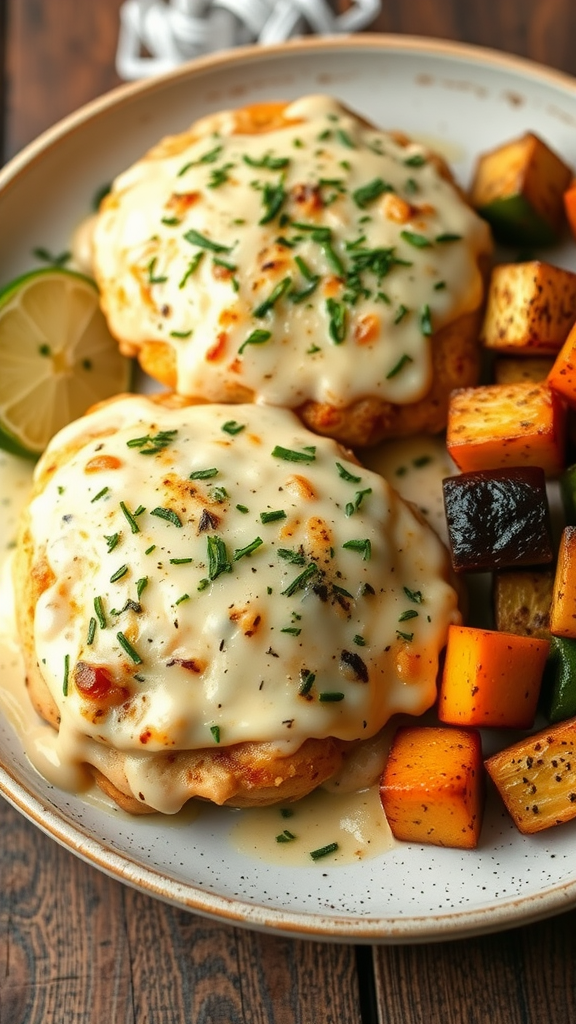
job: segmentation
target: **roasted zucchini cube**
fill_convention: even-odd
[[[498,790],[519,831],[525,834],[531,834],[564,822],[576,817],[576,719],[572,718],[531,736],[501,751],[485,761],[485,767]]]
[[[572,170],[543,140],[533,133],[529,132],[480,156],[477,162],[470,191],[471,204],[491,225],[497,240],[514,245],[547,245],[556,241],[564,221],[564,194],[572,179]]]
[[[478,731],[440,727],[402,727],[396,732],[381,781],[380,792],[383,807],[393,835],[399,840],[458,848],[471,849],[477,846],[481,828],[484,796],[481,741]]]
[[[542,356],[524,356],[520,357],[510,356],[503,356],[494,360],[493,369],[493,375],[494,383],[502,385],[521,383],[539,383],[545,381],[554,361],[552,357]]]
[[[480,338],[484,347],[503,353],[525,355],[557,354],[564,343],[576,319],[576,273],[541,261],[501,264],[493,269],[489,285],[486,308]]]
[[[566,444],[566,418],[564,401],[545,383],[518,383],[507,385],[488,385],[452,391],[449,402],[446,444],[450,456],[462,471],[519,466],[540,466],[549,477],[558,476],[564,468]]]
[[[576,639],[550,636],[550,651],[542,683],[539,706],[541,711],[550,723],[554,723],[568,719],[576,715]]]
[[[443,492],[452,564],[456,572],[488,571],[509,567],[545,565],[552,563],[554,554],[549,507],[543,470],[537,466],[513,469],[472,472],[446,478],[443,482]]]
[[[547,568],[513,569],[500,570],[494,574],[492,590],[494,621],[497,630],[523,636],[550,639],[550,611],[554,579],[554,569]]]

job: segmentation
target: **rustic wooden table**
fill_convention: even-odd
[[[100,1024],[104,1022],[160,1024],[200,1021],[210,1024],[417,1024],[540,1024],[544,1021],[567,1024],[576,1020],[576,910],[546,922],[489,937],[431,945],[369,948],[294,941],[233,928],[176,910],[112,880],[59,847],[0,799],[0,1024]],[[114,68],[120,0],[83,4],[73,0],[0,0],[0,142],[5,160],[52,123],[75,108],[119,84]],[[409,4],[385,0],[374,30],[449,38],[520,54],[576,75],[576,7],[571,0],[467,0],[414,0]]]

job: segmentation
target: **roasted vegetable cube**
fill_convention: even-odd
[[[561,396],[572,406],[576,406],[576,323],[569,333],[565,342],[557,356],[548,376],[547,381],[550,388]]]
[[[572,465],[567,467],[560,477],[560,492],[566,525],[576,525],[576,465]]]
[[[534,355],[545,353],[558,353],[576,319],[576,273],[541,261],[531,261],[517,264],[501,264],[493,269],[490,281],[485,314],[479,339],[486,348],[506,353]]]
[[[543,470],[537,466],[504,470],[496,470],[467,473],[445,479],[443,483],[444,501],[453,568],[457,571],[487,571],[500,568],[551,564],[554,556],[549,507]]]
[[[525,729],[531,728],[534,723],[542,679],[550,644],[545,640],[465,626],[449,626],[445,662],[438,696],[438,717],[441,722],[461,726],[486,726]]]
[[[526,834],[531,834],[564,822],[576,817],[576,719],[572,718],[518,742],[486,760],[485,765],[519,831]]]
[[[493,367],[493,377],[496,384],[504,385],[516,383],[539,383],[545,381],[554,361],[552,357],[540,356],[524,356],[522,357],[502,357],[495,359]]]
[[[396,732],[381,781],[380,790],[383,807],[392,832],[397,839],[410,842],[468,849],[477,847],[482,821],[484,791],[481,743],[478,731],[436,727],[403,727]]]
[[[480,156],[477,162],[470,192],[471,203],[492,226],[495,236],[501,241],[517,245],[546,245],[556,241],[564,220],[564,194],[572,178],[572,171],[558,155],[538,136],[530,132]]]
[[[564,402],[545,384],[518,383],[507,385],[489,385],[452,391],[449,404],[446,443],[449,454],[462,471],[503,468],[507,466],[541,466],[548,476],[558,476],[564,467],[566,442],[566,419]]]
[[[551,723],[556,723],[576,715],[576,639],[550,636],[550,652],[543,679],[539,704],[540,710]]]
[[[529,637],[550,638],[550,611],[554,578],[553,568],[530,569],[506,569],[494,573],[493,582],[493,598],[494,620],[497,630]]]
[[[573,235],[576,239],[576,180],[572,180],[568,188],[564,193],[563,197],[566,216]]]
[[[559,547],[550,614],[550,630],[553,635],[576,638],[576,526],[568,526],[563,529]]]

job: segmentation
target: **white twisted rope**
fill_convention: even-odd
[[[168,71],[180,64],[202,54],[250,43],[271,44],[310,32],[323,35],[349,33],[369,26],[381,9],[381,0],[343,0],[340,13],[335,13],[325,0],[125,0],[120,9],[120,23],[115,67],[122,80],[134,80]]]

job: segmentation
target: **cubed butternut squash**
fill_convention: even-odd
[[[576,319],[576,273],[541,261],[502,264],[494,268],[491,275],[483,324],[480,333],[480,339],[485,348],[504,353],[522,355],[554,354],[559,351]]]
[[[558,554],[550,614],[550,627],[551,633],[557,636],[576,638],[576,526],[566,526],[562,533]]]
[[[472,850],[477,846],[482,822],[484,789],[481,742],[478,731],[437,727],[401,727],[395,734],[380,785],[382,805],[393,835],[399,840]]]
[[[485,726],[522,729],[530,729],[534,723],[542,679],[550,646],[547,640],[467,626],[449,626],[445,660],[438,696],[438,717],[441,722],[461,726]]]
[[[507,809],[520,832],[531,834],[576,818],[576,718],[571,718],[520,741],[485,760],[485,767],[500,794]]]
[[[566,400],[571,407],[576,407],[576,323],[571,329],[564,344],[560,350],[548,375],[547,382],[550,388]]]
[[[543,568],[505,569],[494,573],[492,591],[495,628],[500,632],[550,639],[550,611],[554,579],[554,570],[550,567]]]
[[[554,359],[550,356],[537,356],[509,357],[503,356],[494,360],[493,369],[493,375],[494,383],[502,385],[517,383],[537,383],[544,382],[553,365]]]
[[[462,472],[520,466],[540,466],[549,477],[558,476],[564,468],[566,441],[566,417],[564,401],[545,383],[535,384],[525,382],[507,385],[488,385],[452,391],[449,404],[446,443],[448,452]]]
[[[453,568],[457,572],[493,571],[500,568],[547,565],[553,562],[555,555],[551,527],[551,520],[544,473],[540,467],[524,467],[505,470],[490,470],[466,473],[444,479],[442,484],[449,544]]]
[[[564,221],[564,194],[572,178],[571,168],[536,134],[529,132],[479,156],[477,162],[470,191],[470,202],[491,225],[495,235],[501,241],[517,245],[546,245],[556,241]]]

